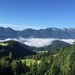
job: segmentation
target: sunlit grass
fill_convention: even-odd
[[[0,46],[8,46],[8,43],[0,43]]]
[[[26,61],[26,65],[30,65],[32,63],[33,65],[36,61],[36,60],[32,59],[23,59],[21,60],[24,64],[24,61]],[[40,60],[37,60],[37,65],[38,64],[42,63],[41,62]]]

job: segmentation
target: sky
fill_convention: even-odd
[[[51,27],[62,28],[75,28],[75,0],[0,0],[0,26],[6,27],[10,27],[17,30],[22,30],[27,28],[40,29]]]

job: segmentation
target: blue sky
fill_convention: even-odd
[[[28,28],[40,29],[41,28],[55,27],[60,28],[68,28],[72,27],[71,28],[75,27],[75,0],[0,0],[0,26],[8,27],[12,27],[14,29],[20,30]]]

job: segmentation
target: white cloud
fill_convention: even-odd
[[[23,43],[30,46],[38,47],[42,47],[45,46],[50,45],[53,40],[56,40],[52,38],[51,39],[45,38],[47,39],[41,38],[32,38],[28,39],[25,39],[27,40]]]
[[[75,40],[75,39],[60,39],[48,38],[28,38],[30,39],[20,37],[17,39],[15,38],[11,39],[9,38],[5,40],[0,40],[0,42],[4,41],[13,40],[18,41],[25,44],[29,46],[40,47],[46,46],[51,44],[53,42],[51,41],[58,40],[63,41],[69,43],[69,44],[73,44],[73,43]]]
[[[74,44],[72,43],[75,42],[75,39],[59,39],[62,41],[66,42],[70,44]]]
[[[39,47],[41,47],[49,45],[53,42],[51,41],[58,40],[63,41],[69,43],[69,44],[73,44],[73,43],[75,40],[75,39],[59,39],[49,38],[43,39],[45,38],[32,38],[28,39],[25,39],[27,40],[23,43],[30,46]]]

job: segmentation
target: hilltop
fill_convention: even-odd
[[[36,53],[30,50],[29,47],[30,46],[28,46],[16,41],[10,40],[11,41],[0,42],[0,56],[8,56],[10,52],[11,52],[14,58],[23,57],[29,55],[31,55],[36,54]]]

